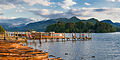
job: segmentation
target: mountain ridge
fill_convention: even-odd
[[[4,26],[2,27],[5,28],[5,30],[10,31],[24,31],[32,29],[38,31],[43,31],[41,32],[45,31],[46,27],[52,24],[54,24],[58,22],[58,21],[62,21],[63,23],[76,22],[81,21],[85,23],[87,22],[91,22],[95,24],[97,22],[99,22],[98,19],[92,18],[91,18],[87,20],[83,20],[78,18],[74,16],[70,18],[64,18],[52,19],[46,20],[35,22],[33,22],[35,21],[27,18],[20,18],[14,19],[17,25],[17,23],[20,22],[18,23],[22,23],[21,24],[17,26],[12,26],[11,28],[11,24],[7,23],[9,24],[5,24],[1,22],[1,19],[0,21],[0,25]],[[101,22],[109,23],[110,24],[116,27],[120,27],[120,23],[114,23],[110,20],[104,20],[100,21]],[[18,21],[17,20],[21,20],[20,21],[16,22]],[[24,21],[24,22],[23,23],[23,21]],[[28,24],[28,22],[29,22],[29,23]],[[27,23],[27,24],[26,25],[26,23]],[[9,28],[9,26],[10,26],[10,27]]]

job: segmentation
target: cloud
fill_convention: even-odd
[[[52,13],[54,14],[63,13],[63,11],[58,11],[56,10]]]
[[[106,1],[114,2],[117,0],[108,0]]]
[[[0,16],[0,19],[15,19],[17,17],[10,17]]]
[[[2,11],[1,13],[0,11],[0,15],[3,15]]]
[[[72,6],[76,4],[77,4],[77,3],[71,0],[64,0],[63,2],[58,4],[60,6],[65,9],[70,9],[70,6]]]
[[[30,12],[32,12],[32,13],[38,16],[45,18],[53,19],[60,18],[69,18],[73,16],[76,16],[81,19],[95,18],[102,20],[105,19],[110,19],[114,21],[120,21],[118,20],[120,17],[119,18],[120,14],[120,8],[80,8],[78,9],[71,9],[65,12],[62,12],[58,11],[61,13],[56,13],[52,12],[48,14],[38,13],[41,11],[35,11],[35,10]]]
[[[113,2],[120,2],[120,0],[108,0],[106,1]]]
[[[65,17],[69,18],[73,16],[86,16],[87,17],[88,15],[86,15],[85,13],[88,13],[85,10],[81,10],[81,9],[70,9],[70,10],[68,10],[67,12],[59,11],[56,10],[50,13],[49,13],[50,11],[48,12],[48,10],[45,9],[45,10],[43,10],[44,12],[41,12],[41,10],[33,10],[29,12],[32,12],[34,14],[45,18],[54,19],[54,18],[64,18]],[[46,10],[46,12],[45,11]],[[47,13],[47,14],[46,14]]]
[[[97,8],[99,9],[95,9],[92,11],[101,12],[106,11],[108,9]]]
[[[15,8],[15,5],[14,5],[10,3],[5,3],[7,4],[0,4],[0,10],[7,9]]]
[[[39,4],[45,6],[51,6],[52,4],[56,4],[54,2],[50,2],[50,0],[0,0],[0,10],[5,9],[9,9],[19,7],[21,7],[16,5],[22,5],[27,4],[33,6],[31,5]],[[22,8],[24,8],[23,6]]]
[[[117,1],[120,2],[120,0]]]
[[[30,4],[28,5],[32,5],[39,4],[45,6],[51,6],[49,5],[54,4],[54,2],[50,2],[50,0],[23,0],[24,2]]]
[[[20,13],[24,11],[20,9],[18,9],[17,8],[16,12]]]
[[[92,4],[85,2],[84,4],[88,6]]]
[[[35,14],[36,15],[49,15],[50,13],[50,11],[46,9],[30,9],[29,11]]]
[[[5,9],[17,8],[16,7],[17,4],[22,4],[24,2],[21,0],[0,0],[0,10]]]

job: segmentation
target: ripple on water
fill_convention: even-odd
[[[120,36],[119,38],[120,34],[120,33],[94,33],[93,35],[93,39],[92,41],[88,40],[90,41],[78,41],[74,42],[70,41],[62,42],[51,42],[43,43],[40,45],[38,40],[34,42],[36,42],[36,47],[34,44],[30,45],[28,45],[37,49],[41,49],[48,52],[52,55],[54,55],[58,57],[61,57],[66,60],[119,60],[120,58]],[[68,35],[68,37],[72,35],[70,34],[66,34],[67,37]],[[33,41],[29,41],[29,43],[31,42]],[[67,53],[67,55],[64,54]],[[94,55],[94,59],[93,57]],[[77,35],[78,37],[78,34]]]

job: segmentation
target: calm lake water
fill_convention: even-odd
[[[49,52],[50,55],[55,55],[56,57],[60,57],[64,59],[65,60],[120,60],[120,32],[115,32],[117,33],[93,33],[93,39],[88,41],[71,41],[61,42],[63,41],[59,42],[44,42],[41,44],[39,44],[39,40],[34,41],[30,40],[28,42],[30,43],[27,45],[36,49],[38,49]],[[66,36],[71,36],[71,34],[67,33]],[[65,53],[68,53],[68,55],[65,55]],[[94,58],[91,56],[95,56]]]

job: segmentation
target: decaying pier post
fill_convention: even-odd
[[[56,41],[59,42],[59,38],[57,38]]]
[[[4,40],[6,40],[6,31],[4,31]]]
[[[47,40],[49,39],[45,38],[45,42],[47,42]]]
[[[91,33],[91,40],[92,38],[92,31]]]
[[[40,33],[39,36],[40,37],[39,39],[40,45],[42,42],[41,43],[42,37],[42,33],[38,32]]]

